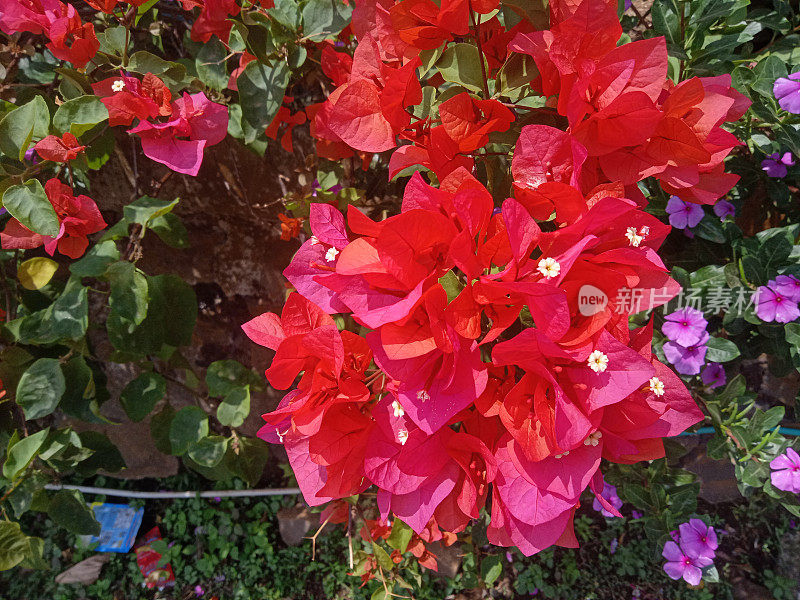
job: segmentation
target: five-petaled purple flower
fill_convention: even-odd
[[[773,288],[777,292],[795,302],[800,302],[800,279],[792,275],[780,275],[775,278]]]
[[[616,487],[608,483],[605,483],[601,496],[618,511],[623,504],[622,500],[618,496]],[[606,509],[596,497],[593,502],[593,508],[604,516],[607,517],[613,517],[617,516]]]
[[[781,108],[785,111],[796,114],[800,114],[800,71],[788,75],[788,78],[778,78],[774,83],[773,92]]]
[[[663,567],[664,570],[670,578],[677,580],[682,578],[688,583],[692,585],[698,585],[702,577],[702,568],[712,565],[713,559],[703,556],[690,556],[682,546],[680,546],[673,541],[667,541],[661,555],[668,560]]]
[[[680,544],[681,548],[689,555],[693,557],[702,557],[713,559],[718,545],[718,541],[716,533],[713,527],[707,525],[700,519],[694,518],[679,526]]]
[[[776,281],[769,281],[767,285],[759,287],[756,292],[755,302],[756,306],[755,311],[756,315],[764,322],[769,322],[788,323],[800,317],[800,311],[798,308],[798,303],[794,301],[787,295],[782,294],[778,289],[778,285]]]
[[[730,202],[724,200],[720,200],[715,204],[713,206],[713,210],[716,215],[723,221],[728,217],[735,217],[735,209],[734,205]]]
[[[198,598],[203,596],[205,592],[204,593],[204,589],[199,585],[196,585],[194,589],[195,594]]]
[[[670,341],[664,343],[663,348],[664,354],[667,359],[675,368],[678,373],[685,375],[697,375],[700,371],[705,362],[705,358],[707,351],[707,343],[710,337],[708,333],[704,332],[700,340],[696,343],[687,347],[682,346],[676,342]]]
[[[669,218],[670,225],[679,229],[691,228],[696,226],[702,219],[705,213],[700,205],[685,202],[676,196],[671,196],[668,201],[666,208]]]
[[[781,490],[796,493],[800,493],[800,455],[792,448],[788,448],[785,453],[776,457],[770,462],[771,474],[771,482],[774,487]]]
[[[782,155],[778,152],[766,156],[768,157],[762,161],[762,170],[766,172],[769,177],[776,178],[782,178],[786,176],[788,172],[787,167],[794,166],[795,162],[791,153],[787,152]]]
[[[701,380],[704,385],[711,389],[719,387],[725,384],[727,380],[724,368],[720,363],[709,363],[703,370],[701,374]]]
[[[702,338],[708,324],[701,311],[690,307],[685,307],[665,316],[665,322],[662,327],[662,331],[669,340],[675,342],[681,346],[688,347],[698,343]]]

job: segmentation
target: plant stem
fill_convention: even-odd
[[[489,99],[490,95],[489,92],[486,68],[480,33],[480,21],[475,19],[475,14],[472,9],[471,0],[468,1],[471,22],[475,33],[474,33],[479,53],[479,58],[481,69],[483,84],[483,89],[484,99]]]

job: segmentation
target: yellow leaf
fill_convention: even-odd
[[[30,290],[37,290],[45,286],[52,278],[58,268],[58,263],[46,257],[36,257],[23,262],[18,269],[18,277],[23,287]]]

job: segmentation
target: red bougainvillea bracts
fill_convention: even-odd
[[[400,213],[377,222],[351,206],[345,215],[327,204],[311,204],[310,233],[284,274],[295,289],[280,314],[265,313],[242,326],[253,341],[277,352],[266,374],[273,388],[290,390],[258,434],[265,440],[284,445],[306,501],[315,506],[376,487],[380,518],[399,517],[419,534],[432,529],[458,533],[479,515],[491,493],[489,541],[531,554],[553,545],[577,546],[572,523],[582,493],[589,487],[605,512],[620,514],[605,497],[601,461],[632,463],[664,456],[662,438],[678,434],[704,418],[680,378],[652,354],[653,325],[629,330],[631,311],[620,310],[619,290],[635,288],[656,299],[646,309],[664,304],[681,290],[656,253],[671,228],[642,209],[647,203],[636,184],[645,177],[656,177],[665,191],[693,204],[712,204],[730,189],[737,177],[723,173],[723,159],[739,142],[719,126],[742,115],[749,102],[730,86],[730,77],[691,79],[676,85],[667,79],[667,47],[662,37],[621,45],[616,1],[550,2],[550,30],[536,31],[529,23],[507,32],[497,23],[506,45],[487,49],[489,76],[514,52],[531,56],[539,69],[534,83],[554,113],[548,123],[526,123],[512,105],[462,92],[441,103],[437,120],[413,120],[407,109],[421,102],[418,53],[468,34],[470,11],[491,13],[492,2],[413,3],[358,0],[352,25],[359,42],[353,59],[330,48],[323,53],[323,67],[336,86],[321,108],[309,112],[322,156],[391,151],[390,177],[414,164],[432,171],[431,184],[417,171],[407,183]],[[514,131],[519,134],[511,162],[513,197],[498,201],[477,178],[476,155],[493,134]],[[361,335],[338,329],[332,315],[342,313],[359,326]],[[588,312],[580,303],[586,288],[607,300]]]

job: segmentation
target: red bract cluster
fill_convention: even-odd
[[[171,92],[159,78],[148,72],[141,81],[135,77],[124,75],[108,78],[92,85],[93,90],[109,111],[109,122],[111,126],[120,125],[130,126],[136,118],[139,123],[128,131],[138,134],[142,142],[142,150],[146,156],[167,166],[174,171],[196,176],[202,163],[205,148],[221,142],[227,134],[228,110],[226,106],[212,102],[201,92],[190,94],[184,92],[183,96],[171,102]]]
[[[538,32],[524,22],[502,36],[511,49],[532,54],[540,70],[533,85],[561,115],[546,122],[563,124],[563,129],[541,124],[522,125],[511,163],[513,197],[498,203],[476,177],[475,150],[485,146],[491,133],[509,131],[518,117],[497,99],[477,99],[464,91],[438,104],[438,125],[426,119],[412,124],[406,108],[421,102],[417,52],[465,35],[459,3],[357,3],[353,27],[360,40],[353,59],[326,48],[322,64],[337,87],[316,115],[312,131],[330,148],[376,152],[395,148],[398,138],[410,141],[391,156],[390,172],[419,163],[435,174],[438,188],[415,172],[406,186],[400,213],[377,222],[351,206],[346,217],[329,205],[311,204],[310,233],[284,273],[294,288],[280,317],[267,312],[242,326],[252,340],[277,351],[266,375],[273,388],[290,390],[258,435],[284,445],[307,503],[316,505],[362,492],[374,484],[382,520],[392,514],[420,533],[426,530],[459,532],[479,515],[491,493],[490,541],[532,554],[552,545],[576,546],[572,523],[582,493],[589,487],[607,512],[619,514],[602,496],[601,459],[625,464],[664,456],[663,437],[675,435],[704,418],[680,379],[652,355],[652,326],[629,330],[629,314],[642,308],[619,298],[621,289],[635,289],[655,307],[668,302],[680,289],[656,253],[671,228],[643,210],[646,200],[636,185],[643,177],[656,176],[666,190],[698,203],[713,202],[733,184],[721,162],[737,141],[719,125],[739,116],[747,104],[726,79],[694,79],[674,85],[666,80],[667,58],[663,39],[616,46],[620,33],[615,1],[551,2],[551,30]],[[360,328],[360,335],[338,329],[333,314],[343,314]],[[486,66],[496,70],[506,51],[494,46]]]
[[[83,68],[95,55],[99,48],[99,43],[92,23],[83,23],[74,6],[55,0],[4,0],[0,14],[0,30],[9,35],[20,32],[27,32],[46,35],[50,41],[46,46],[56,58],[68,61],[79,68]]]
[[[54,237],[40,235],[29,230],[15,218],[10,219],[0,236],[0,241],[3,249],[31,249],[44,245],[45,251],[52,256],[57,249],[61,253],[74,259],[82,257],[88,245],[87,236],[102,230],[107,226],[94,201],[86,195],[73,196],[73,189],[54,178],[46,182],[44,189],[60,223],[59,233]]]

